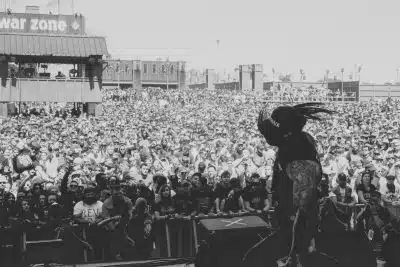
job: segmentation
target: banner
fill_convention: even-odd
[[[60,34],[83,35],[85,34],[84,23],[84,17],[80,16],[68,15],[58,15],[36,14],[14,13],[9,15],[5,13],[0,13],[0,32],[18,33],[51,34]]]

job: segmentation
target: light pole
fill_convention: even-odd
[[[306,80],[305,79],[305,73],[304,69],[300,69],[300,81]]]
[[[359,83],[360,85],[361,77],[361,72],[363,67],[364,66],[360,64],[360,65],[357,66],[358,78]]]
[[[396,83],[400,82],[399,81],[399,78],[400,68],[397,68],[396,72],[397,70],[397,78]]]
[[[344,72],[344,68],[341,68],[341,94],[342,102],[344,102],[344,97],[343,90],[344,92],[343,87],[343,82]]]
[[[170,64],[171,66],[169,59],[169,57],[167,57],[166,62],[166,71],[165,69],[166,73],[166,82],[167,90],[169,90],[169,78]]]
[[[135,76],[134,78],[135,74],[135,62],[136,61],[132,60],[132,92],[135,86]]]
[[[118,89],[120,89],[120,60],[118,60],[116,66],[116,68],[118,76]]]
[[[220,39],[216,40],[217,52],[217,80],[219,83],[220,79],[220,68],[219,70],[220,66],[220,50],[219,52],[220,48],[220,40],[218,40]]]
[[[272,76],[273,80],[274,81],[272,81],[274,85],[275,71],[275,70],[273,67],[272,69],[273,78]]]

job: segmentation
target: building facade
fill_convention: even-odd
[[[109,60],[108,59],[103,71],[103,86],[115,86],[123,88],[134,87],[134,88],[147,87],[176,88],[186,88],[186,62],[182,61],[151,61],[129,60]]]

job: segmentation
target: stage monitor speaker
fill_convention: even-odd
[[[199,243],[198,252],[196,258],[196,267],[264,267],[268,266],[277,267],[277,260],[285,257],[290,250],[290,241],[292,236],[292,232],[291,228],[273,230],[269,228],[266,222],[259,217],[255,216],[246,216],[244,217],[236,217],[228,219],[205,219],[200,221],[198,229],[198,237]],[[307,267],[337,267],[352,266],[375,267],[376,263],[371,250],[365,241],[354,233],[345,232],[340,235],[317,235],[316,240],[318,252],[307,255],[304,259]]]
[[[256,216],[246,216],[244,217],[240,217],[213,219],[205,219],[200,221],[198,229],[199,243],[199,249],[196,258],[196,267],[236,267],[257,266],[252,262],[242,260],[247,251],[263,237],[269,234],[268,224],[262,219]],[[268,266],[264,264],[258,266]]]

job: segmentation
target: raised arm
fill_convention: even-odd
[[[72,172],[72,168],[69,166],[68,166],[65,171],[64,177],[62,179],[60,190],[62,194],[66,193],[68,188],[68,180],[69,176],[71,173]]]

